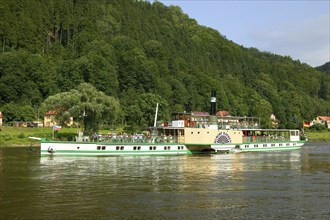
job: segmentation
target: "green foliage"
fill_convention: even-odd
[[[158,102],[159,105],[158,120],[169,120],[169,109],[167,101],[162,98],[161,96],[150,93],[145,93],[138,96],[133,96],[129,99],[135,99],[134,103],[127,104],[129,103],[123,103],[123,110],[126,116],[126,122],[130,125],[137,125],[143,128],[146,128],[153,125],[156,111],[156,106]]]
[[[325,63],[325,64],[315,68],[316,69],[327,74],[328,75],[330,75],[330,62],[329,62]]]
[[[24,134],[25,133],[20,133],[17,137],[21,139],[26,138]]]
[[[72,114],[76,120],[81,121],[82,111],[86,112],[86,129],[91,131],[97,129],[96,124],[126,124],[132,127],[149,126],[153,124],[153,118],[156,102],[160,103],[160,120],[168,120],[169,111],[209,111],[209,95],[212,88],[218,92],[218,109],[229,111],[233,115],[260,116],[264,126],[269,127],[269,113],[274,113],[279,121],[280,128],[296,128],[299,121],[312,119],[317,115],[330,115],[330,86],[329,63],[315,69],[290,58],[260,51],[254,48],[245,48],[229,41],[216,30],[198,25],[195,20],[190,18],[177,6],[168,7],[159,2],[124,0],[107,1],[103,0],[73,1],[59,0],[39,1],[3,0],[0,7],[0,110],[4,112],[5,120],[30,120],[35,118],[35,109],[46,100],[48,108],[62,112],[58,119],[64,124]],[[30,113],[21,113],[23,106],[31,106]],[[122,109],[118,113],[119,105],[114,98],[108,100],[107,96],[118,98]],[[93,89],[89,86],[81,88],[84,82],[96,87]],[[115,113],[111,113],[111,106],[115,106]],[[106,107],[101,107],[97,102],[103,102]]]
[[[27,105],[21,105],[11,102],[7,104],[6,104],[2,107],[2,111],[4,119],[3,119],[5,124],[6,123],[16,121],[23,121],[27,122],[28,121],[32,121],[36,119],[37,118],[35,112],[35,111],[31,106]]]
[[[319,123],[315,123],[314,125],[309,128],[309,131],[327,131],[327,127],[324,125]]]
[[[102,92],[98,91],[95,87],[91,85],[86,83],[82,83],[75,89],[71,89],[70,91],[66,92],[59,93],[53,96],[48,97],[43,104],[42,108],[45,112],[50,110],[54,111],[58,113],[57,119],[63,127],[69,120],[71,116],[82,123],[84,127],[84,131],[88,134],[98,131],[103,123],[106,123],[111,120],[115,120],[120,110],[118,101],[114,98],[106,95]]]
[[[252,114],[261,119],[261,123],[262,127],[267,128],[271,128],[272,124],[270,116],[272,113],[273,112],[271,104],[266,100],[265,99],[261,99],[257,104],[255,108],[254,109],[254,114]]]

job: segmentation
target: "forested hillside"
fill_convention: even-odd
[[[293,128],[303,121],[311,119],[317,115],[330,115],[330,75],[294,60],[290,58],[259,51],[253,48],[244,48],[227,39],[217,31],[200,25],[193,19],[184,14],[180,8],[175,6],[168,7],[158,2],[152,3],[141,1],[115,0],[3,0],[0,6],[0,34],[1,40],[0,67],[0,111],[4,112],[5,121],[18,120],[31,120],[36,118],[39,107],[47,97],[75,88],[84,82],[94,85],[96,89],[119,100],[122,111],[117,121],[144,126],[150,121],[142,120],[147,99],[163,102],[159,110],[166,113],[173,111],[209,111],[209,98],[212,88],[217,91],[218,110],[227,110],[233,115],[260,116],[265,124],[269,126],[269,117],[273,112],[279,120],[281,127]]]
[[[328,75],[330,75],[330,62],[328,62],[323,65],[319,66],[314,69],[316,69],[327,74]]]

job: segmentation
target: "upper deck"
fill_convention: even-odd
[[[260,119],[255,117],[237,116],[216,116],[218,115],[213,116],[206,112],[193,112],[191,113],[179,112],[176,113],[172,113],[172,124],[168,123],[167,124],[174,127],[179,123],[175,123],[178,121],[183,121],[183,125],[181,122],[181,126],[185,127],[198,128],[204,128],[215,127],[216,124],[216,129],[260,129]]]

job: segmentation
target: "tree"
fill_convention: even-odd
[[[53,95],[46,99],[43,104],[42,109],[46,111],[52,110],[58,113],[57,119],[60,121],[61,125],[65,125],[68,115],[80,121],[84,127],[84,132],[87,134],[91,134],[92,132],[96,132],[100,129],[101,125],[107,123],[112,120],[115,120],[120,110],[119,102],[115,98],[106,95],[102,92],[98,91],[95,87],[87,83],[82,83],[76,88],[78,89],[73,89],[68,92],[64,92]]]
[[[27,105],[21,105],[10,102],[2,107],[2,111],[4,116],[4,122],[9,123],[7,122],[18,121],[22,121],[26,122],[28,121],[32,121],[36,118],[34,109],[31,106]]]
[[[124,109],[126,115],[126,119],[129,126],[137,125],[140,126],[140,129],[146,128],[150,126],[153,126],[155,117],[155,112],[157,103],[159,104],[158,119],[159,120],[168,120],[169,118],[169,111],[167,101],[158,95],[157,95],[150,93],[144,93],[137,97],[136,96],[136,101],[131,105],[126,106],[127,109]]]
[[[218,90],[218,103],[219,109],[227,110],[234,115],[253,116],[255,107],[262,98],[270,103],[274,114],[279,120],[281,128],[296,127],[295,121],[311,119],[317,115],[328,115],[330,111],[330,88],[329,63],[316,69],[291,59],[252,48],[246,48],[228,40],[217,31],[207,27],[199,26],[195,20],[190,18],[177,6],[168,7],[160,2],[125,0],[98,1],[94,0],[85,1],[69,0],[3,0],[0,5],[0,108],[11,102],[23,106],[39,106],[46,98],[59,92],[67,92],[84,82],[94,85],[96,89],[116,98],[119,97],[123,110],[119,116],[131,125],[135,122],[137,127],[146,124],[150,125],[148,121],[143,122],[145,110],[141,105],[135,103],[143,93],[152,93],[167,101],[172,111],[208,111],[208,99],[211,89]],[[62,121],[66,120],[63,115]]]
[[[261,126],[264,128],[271,128],[272,124],[271,121],[272,107],[270,103],[266,100],[265,99],[261,99],[257,104],[254,109],[254,116],[259,117],[261,121]]]

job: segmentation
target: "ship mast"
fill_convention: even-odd
[[[155,115],[154,124],[154,128],[156,128],[157,117],[158,113],[158,108],[159,104],[157,102]]]
[[[157,102],[156,109],[154,123],[154,125],[152,131],[152,143],[154,143],[157,136],[157,129],[156,125],[157,127],[157,122],[158,108],[159,104]]]

